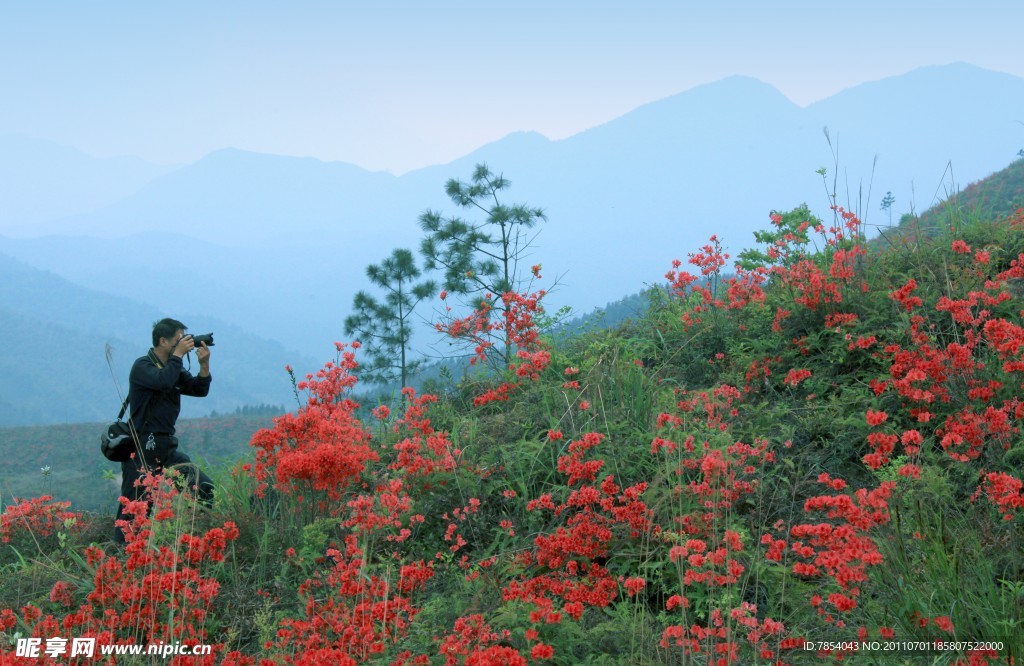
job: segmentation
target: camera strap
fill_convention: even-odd
[[[129,405],[129,398],[127,395],[123,402],[117,417],[118,422],[122,420],[126,412]],[[150,409],[152,405],[152,400],[150,399],[146,404],[143,417],[143,424],[145,425],[151,410]]]

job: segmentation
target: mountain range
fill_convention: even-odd
[[[530,132],[512,134],[455,161],[396,176],[343,163],[224,149],[186,166],[160,167],[130,158],[98,160],[44,141],[10,137],[0,141],[0,175],[9,175],[14,184],[0,191],[0,252],[77,287],[146,305],[152,314],[106,333],[144,345],[148,335],[139,332],[162,312],[184,319],[196,330],[235,328],[275,347],[275,368],[284,356],[311,363],[331,356],[355,292],[368,286],[363,270],[398,247],[418,248],[421,235],[416,219],[426,209],[462,214],[443,193],[447,178],[469,179],[475,164],[485,163],[512,181],[506,200],[542,207],[548,214],[532,249],[531,262],[541,263],[548,282],[559,280],[550,302],[585,311],[659,281],[672,262],[703,245],[713,233],[736,253],[751,241],[753,231],[766,226],[771,210],[788,210],[805,202],[827,219],[832,201],[857,211],[870,224],[887,224],[878,204],[888,190],[899,213],[919,211],[963,185],[1003,168],[1024,144],[1024,79],[963,64],[927,67],[852,88],[807,107],[799,107],[769,85],[748,77],[731,77],[641,107],[612,121],[557,142]],[[17,293],[5,293],[0,309],[34,322],[34,304]],[[45,322],[74,330],[75,318],[57,313]],[[413,340],[423,348],[435,339],[425,325]]]

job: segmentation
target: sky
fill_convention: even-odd
[[[767,2],[763,0],[632,2],[529,0],[499,3],[447,1],[183,1],[167,3],[110,0],[103,2],[8,1],[0,3],[0,134],[21,134],[69,145],[96,156],[135,155],[158,164],[185,164],[224,147],[345,162],[398,174],[424,166],[449,162],[514,131],[535,131],[558,140],[613,119],[637,107],[731,75],[748,75],[770,84],[799,105],[807,105],[849,87],[927,66],[961,62],[1024,77],[1024,3],[1017,0],[948,1],[888,0]]]

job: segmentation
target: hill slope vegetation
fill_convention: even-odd
[[[1012,663],[1024,657],[1024,614],[1020,594],[1024,484],[1020,478],[1024,332],[1018,283],[1024,279],[1024,232],[1014,220],[955,221],[944,233],[912,243],[870,250],[858,217],[838,207],[826,221],[801,208],[774,214],[754,247],[731,257],[715,237],[667,268],[668,289],[653,291],[647,314],[613,330],[588,332],[557,350],[534,333],[543,295],[506,294],[506,331],[518,345],[507,374],[469,379],[440,396],[408,392],[392,405],[357,405],[358,350],[339,344],[337,358],[296,385],[308,401],[252,438],[253,458],[222,478],[214,506],[204,509],[159,476],[149,483],[155,507],[135,506],[126,553],[90,541],[109,528],[109,516],[77,515],[45,498],[11,507],[4,513],[2,563],[11,573],[0,586],[0,628],[11,642],[20,636],[96,636],[101,642],[213,644],[211,663],[240,664],[561,664],[820,663],[843,657],[856,663],[891,663],[886,641],[900,641],[904,654],[949,663]]]

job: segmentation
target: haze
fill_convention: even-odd
[[[738,73],[772,85],[801,106],[860,83],[900,74],[917,67],[961,61],[1024,77],[1019,25],[1024,24],[1024,2],[886,2],[874,0],[851,3],[790,2],[672,3],[668,2],[368,3],[327,2],[11,3],[0,5],[0,133],[28,135],[75,147],[95,156],[134,155],[158,164],[185,164],[223,147],[349,162],[368,169],[397,173],[454,159],[516,130],[535,131],[556,140],[611,120],[643,104]]]

